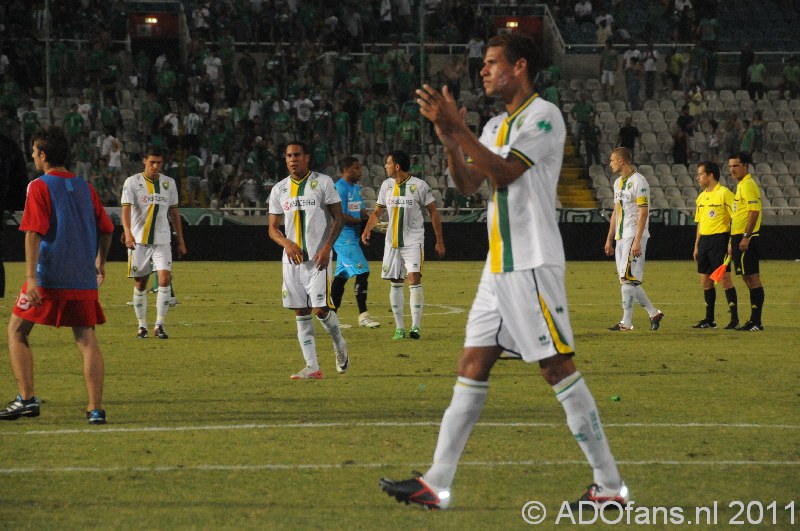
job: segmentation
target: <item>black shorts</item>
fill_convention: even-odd
[[[723,263],[727,254],[730,233],[721,233],[719,234],[705,235],[701,235],[698,242],[697,272],[701,274],[711,274]],[[730,272],[730,264],[725,270]]]
[[[735,275],[750,275],[759,273],[759,242],[760,238],[758,234],[753,235],[750,239],[747,251],[743,252],[739,249],[739,244],[742,239],[742,234],[731,236],[732,257],[731,261],[734,266]]]

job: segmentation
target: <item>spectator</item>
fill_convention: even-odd
[[[595,34],[596,36],[596,44],[604,44],[611,40],[613,36],[612,30],[605,17],[599,19],[598,26]]]
[[[675,164],[679,164],[688,165],[689,156],[691,156],[690,147],[688,136],[684,130],[680,127],[677,127],[673,136],[673,148],[672,152],[673,156],[673,160]]]
[[[690,113],[689,104],[684,104],[681,109],[681,113],[677,119],[677,127],[689,135],[692,135],[696,125],[695,119]]]
[[[624,125],[620,128],[617,141],[613,147],[625,147],[631,152],[632,156],[635,154],[635,147],[638,143],[639,148],[642,149],[641,133],[636,126],[632,125],[632,119],[630,116],[626,116],[624,120]]]
[[[457,55],[451,55],[451,62],[442,69],[441,73],[445,84],[455,100],[458,101],[460,97],[461,80],[462,80],[464,73],[464,67],[460,57]]]
[[[74,144],[79,135],[83,132],[84,126],[84,119],[78,111],[78,103],[73,103],[70,107],[70,112],[65,115],[64,120],[64,127],[69,143],[74,146]]]
[[[747,71],[748,87],[747,89],[751,100],[759,99],[763,99],[765,94],[764,85],[765,76],[766,72],[766,68],[759,56],[755,56],[752,63]]]
[[[721,143],[720,133],[718,129],[719,124],[713,119],[709,120],[710,131],[707,138],[708,142],[709,158],[710,161],[716,164],[718,163]]]
[[[626,85],[629,110],[633,111],[641,109],[640,94],[640,83],[643,72],[642,66],[638,57],[634,56],[631,59],[630,66],[627,72],[626,79]]]
[[[744,119],[741,134],[740,147],[740,151],[750,153],[753,151],[753,144],[755,133],[751,125],[750,120]]]
[[[295,114],[297,135],[299,139],[305,142],[311,135],[311,120],[314,104],[308,97],[306,90],[301,90],[298,97],[292,104]]]
[[[677,45],[673,44],[666,58],[666,67],[665,74],[671,80],[673,90],[679,90],[681,85],[681,81],[684,65],[687,61],[686,56],[677,50]]]
[[[644,55],[645,90],[645,97],[649,100],[654,98],[655,91],[656,75],[659,56],[658,51],[654,49],[653,43],[648,43]]]
[[[593,164],[591,163],[601,164],[601,161],[599,151],[599,146],[602,134],[601,129],[595,124],[595,115],[590,116],[586,127],[583,133],[583,140],[586,152],[585,168],[587,168]]]
[[[593,105],[588,101],[585,93],[579,94],[579,101],[574,104],[569,114],[575,121],[573,132],[574,136],[575,154],[577,157],[581,157],[580,150],[581,143],[583,136],[583,132],[587,125],[590,117],[594,115],[595,111]]]
[[[611,39],[605,40],[605,47],[600,56],[600,78],[603,96],[604,100],[609,100],[614,94],[615,76],[618,66],[618,54],[614,47]]]
[[[788,62],[782,71],[783,79],[781,87],[781,96],[783,97],[787,90],[789,99],[796,99],[800,91],[800,64],[796,55],[790,55]]]
[[[749,41],[745,41],[742,46],[739,57],[739,66],[740,88],[742,90],[749,90],[748,72],[749,68],[753,63],[755,59],[752,43]]]
[[[466,44],[466,49],[468,60],[468,73],[472,89],[476,89],[476,85],[480,86],[479,73],[483,66],[484,50],[485,45],[483,39],[473,35]]]
[[[704,97],[702,88],[698,80],[690,80],[690,85],[685,98],[688,100],[689,110],[689,114],[694,120],[694,129],[699,130],[700,124],[702,118],[701,111],[701,106]],[[689,136],[693,136],[693,132],[689,132]]]
[[[725,153],[729,154],[734,153],[738,150],[740,144],[741,126],[735,113],[731,113],[728,118],[725,124],[724,135],[723,140]]]
[[[575,5],[574,9],[575,19],[576,23],[581,24],[586,22],[590,23],[594,23],[592,9],[592,3],[588,0],[578,0]]]

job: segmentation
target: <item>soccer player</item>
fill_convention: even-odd
[[[723,264],[727,254],[730,237],[730,230],[734,196],[730,190],[719,183],[720,166],[710,161],[705,161],[698,164],[696,179],[702,190],[698,196],[696,203],[695,221],[697,225],[696,237],[693,254],[704,292],[706,308],[706,316],[696,324],[693,328],[716,328],[715,313],[716,290],[714,280],[710,278],[711,273]],[[737,295],[730,276],[730,265],[728,265],[722,278],[722,283],[732,318],[725,329],[735,329],[738,325]]]
[[[98,287],[104,281],[106,260],[114,227],[92,186],[66,169],[65,164],[69,151],[67,138],[61,128],[50,127],[32,134],[32,159],[37,170],[44,174],[30,183],[20,230],[25,231],[26,279],[17,298],[8,326],[8,343],[11,366],[17,382],[19,395],[0,412],[0,420],[12,420],[22,417],[35,417],[40,415],[40,400],[35,396],[33,378],[33,356],[28,338],[35,324],[71,327],[79,350],[83,357],[84,375],[89,401],[85,416],[90,424],[105,424],[106,416],[101,404],[104,380],[104,362],[95,332],[95,325],[104,323],[106,319],[98,300]]]
[[[143,339],[148,337],[147,308],[147,282],[152,271],[157,270],[158,286],[154,335],[159,339],[168,339],[164,324],[170,306],[172,257],[170,221],[176,234],[178,256],[187,254],[178,207],[179,203],[177,185],[174,179],[161,173],[164,161],[164,152],[160,147],[150,146],[145,152],[143,172],[128,177],[123,186],[121,202],[125,245],[128,249],[128,277],[134,277],[133,304],[138,324],[137,338]]]
[[[428,210],[436,239],[435,249],[439,257],[443,257],[445,253],[440,216],[429,186],[425,181],[409,174],[410,158],[404,151],[395,150],[387,155],[384,167],[388,178],[382,183],[377,198],[376,207],[370,216],[362,234],[362,242],[368,246],[372,230],[383,216],[384,212],[388,212],[389,223],[386,234],[382,267],[382,278],[390,280],[390,302],[396,326],[392,339],[399,340],[407,337],[403,315],[405,302],[404,280],[408,280],[412,323],[407,336],[418,340],[421,335],[421,321],[424,303],[421,275],[424,258],[424,229],[423,208]]]
[[[664,315],[653,306],[641,285],[644,271],[646,246],[649,238],[649,187],[645,178],[632,167],[632,152],[622,146],[613,150],[610,156],[610,166],[614,175],[618,176],[613,185],[615,207],[613,211],[604,248],[606,255],[615,256],[618,276],[621,286],[623,316],[621,321],[609,329],[613,331],[628,331],[633,329],[633,302],[636,302],[647,310],[650,320],[650,330],[657,330]]]
[[[505,351],[510,357],[538,363],[545,380],[551,385],[566,414],[567,424],[593,469],[595,481],[580,500],[597,505],[627,502],[627,492],[604,434],[594,400],[574,361],[573,335],[568,314],[565,284],[565,259],[556,217],[556,190],[562,162],[566,128],[559,108],[537,96],[533,89],[535,46],[529,38],[514,33],[491,38],[481,72],[486,95],[502,98],[507,111],[487,121],[480,138],[471,133],[465,121],[466,109],[457,109],[455,100],[445,87],[441,93],[427,85],[417,91],[421,113],[433,123],[446,151],[448,163],[460,194],[472,195],[487,178],[493,190],[486,215],[490,249],[468,320],[464,349],[458,364],[458,377],[450,404],[443,417],[432,465],[424,475],[401,481],[381,479],[381,488],[399,501],[444,509],[451,503],[451,487],[463,449],[487,399],[490,370]]]
[[[319,365],[315,341],[314,314],[333,341],[337,373],[344,374],[349,366],[348,346],[342,335],[336,312],[330,311],[329,289],[332,275],[331,251],[343,225],[341,201],[330,176],[309,170],[310,154],[306,145],[298,141],[292,141],[286,146],[285,159],[289,175],[274,186],[269,197],[269,237],[283,248],[283,307],[295,310],[297,334],[306,366],[297,373],[291,375],[290,379],[320,379],[324,377]],[[280,230],[281,220],[285,226],[285,233]]]
[[[331,296],[334,311],[338,312],[348,278],[355,277],[354,291],[359,313],[358,322],[360,326],[368,328],[378,328],[380,323],[370,318],[367,308],[369,265],[360,246],[359,238],[362,219],[366,219],[368,215],[363,206],[361,187],[358,183],[362,175],[360,161],[353,157],[344,157],[339,164],[341,177],[334,185],[341,199],[342,207],[343,226],[341,232],[334,245],[337,256],[336,270],[331,289]]]
[[[751,315],[747,322],[736,330],[742,331],[764,331],[761,318],[764,299],[764,291],[759,274],[759,232],[762,216],[762,206],[760,190],[748,170],[750,155],[745,152],[731,154],[729,161],[729,170],[731,175],[738,183],[734,197],[733,211],[729,251],[736,275],[741,275],[749,291],[751,306]]]

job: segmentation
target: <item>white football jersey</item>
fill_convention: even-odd
[[[142,173],[138,173],[127,178],[123,186],[121,201],[122,206],[131,206],[131,229],[136,243],[143,244],[163,244],[170,243],[171,237],[171,230],[169,225],[168,212],[170,207],[177,206],[179,202],[177,186],[174,180],[169,176],[162,174],[151,180]]]
[[[298,245],[303,250],[303,260],[307,261],[313,258],[321,248],[330,226],[332,219],[327,208],[329,204],[340,203],[341,199],[335,188],[333,180],[327,175],[309,171],[302,179],[296,180],[289,175],[274,186],[270,194],[269,203],[269,214],[284,216],[285,234],[288,239]],[[283,252],[283,263],[289,263],[285,252]]]
[[[615,240],[635,237],[637,225],[641,208],[647,207],[649,209],[649,201],[650,197],[649,186],[644,176],[635,171],[625,177],[618,177],[615,181],[613,187],[616,218],[615,235]],[[649,210],[646,222],[643,237],[649,237]]]
[[[399,184],[394,178],[387,179],[382,183],[377,197],[376,204],[387,209],[389,221],[385,239],[385,246],[397,248],[424,244],[424,217],[423,212],[426,207],[435,201],[429,185],[424,181],[414,176],[410,176]]]
[[[515,157],[528,168],[519,178],[506,187],[493,190],[487,207],[487,223],[489,242],[487,265],[492,273],[524,270],[546,265],[565,266],[563,245],[557,223],[556,202],[556,191],[562,163],[566,129],[561,113],[556,106],[534,94],[510,115],[506,112],[490,119],[483,129],[480,140],[483,145],[504,158]]]

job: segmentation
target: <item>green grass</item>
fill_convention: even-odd
[[[325,381],[291,382],[287,376],[303,367],[292,312],[281,307],[279,263],[177,263],[175,283],[181,304],[167,316],[168,341],[134,339],[137,323],[128,305],[133,284],[124,277],[124,264],[112,263],[100,295],[109,321],[97,330],[105,354],[107,427],[88,427],[83,416],[86,400],[79,357],[69,331],[37,326],[32,334],[37,394],[43,401],[41,417],[0,424],[0,528],[5,529],[210,529],[526,529],[519,512],[528,500],[540,500],[548,507],[550,528],[562,502],[579,496],[592,474],[566,427],[562,409],[534,366],[506,361],[494,368],[486,409],[467,446],[455,483],[452,510],[432,513],[397,504],[377,488],[379,476],[401,478],[430,464],[441,415],[450,399],[467,316],[482,263],[428,261],[424,277],[426,307],[421,340],[392,341],[387,282],[380,280],[376,262],[370,289],[370,313],[383,323],[377,331],[354,327],[343,331],[351,349],[351,368],[345,376],[336,375],[329,339],[317,325],[318,348]],[[786,504],[795,501],[794,523],[800,523],[800,415],[799,366],[800,264],[786,261],[761,264],[766,296],[763,334],[689,328],[704,314],[702,290],[691,262],[649,262],[645,286],[651,299],[666,315],[660,331],[649,332],[645,311],[636,307],[634,332],[618,334],[605,330],[620,318],[619,289],[610,262],[569,263],[567,283],[579,365],[596,399],[614,452],[637,506],[682,507],[693,516],[695,507],[719,502],[719,528],[736,514],[731,501],[777,503],[777,528],[791,528]],[[21,264],[6,264],[9,289],[1,312],[5,321],[23,276]],[[0,399],[11,399],[17,391],[7,362],[0,371]],[[340,314],[342,322],[356,324],[351,281]],[[747,317],[747,289],[736,279],[743,319]],[[150,294],[149,316],[152,324],[155,296]]]

